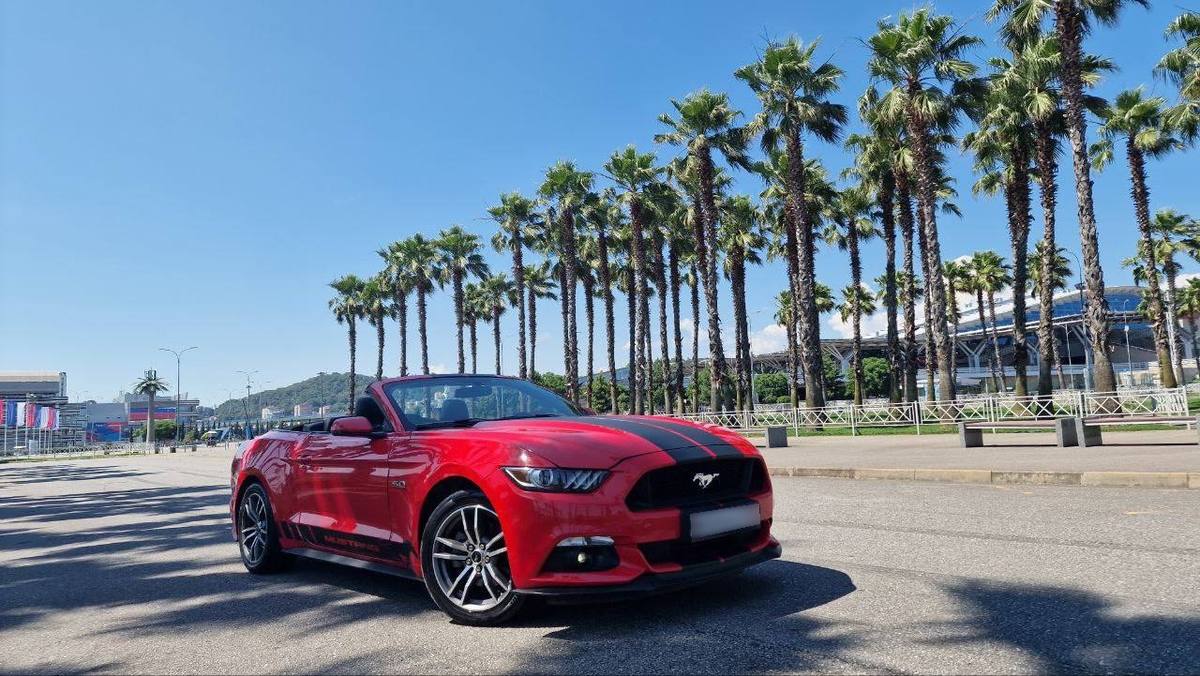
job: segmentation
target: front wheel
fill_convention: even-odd
[[[520,611],[525,599],[514,591],[508,561],[508,549],[498,516],[482,494],[475,491],[458,491],[447,497],[432,513],[422,533],[421,554],[426,586],[435,603],[456,621],[472,625],[497,625],[508,621]]]
[[[238,540],[242,561],[249,572],[259,574],[275,572],[284,567],[288,556],[281,550],[278,538],[278,531],[266,491],[261,485],[255,483],[245,488],[239,502],[237,513]]]

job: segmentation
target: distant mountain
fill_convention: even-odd
[[[347,404],[347,373],[320,373],[314,377],[283,387],[250,394],[248,405],[251,418],[257,418],[263,406],[281,408],[289,412],[297,405],[309,403],[316,407],[332,404],[338,412],[343,412]],[[236,398],[220,404],[215,411],[220,419],[241,419],[245,417],[247,405],[244,398]],[[374,381],[372,377],[358,374],[359,392],[367,384]]]

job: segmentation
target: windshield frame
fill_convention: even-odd
[[[484,374],[444,374],[397,380],[383,384],[382,389],[387,401],[406,431],[413,432],[446,429],[466,429],[477,423],[510,419],[532,419],[552,417],[578,417],[591,415],[591,413],[550,389],[524,379]],[[568,413],[553,412],[553,415],[539,415],[531,412],[495,418],[471,418],[460,421],[417,422],[409,417],[396,394],[399,390],[416,390],[481,384],[526,392],[531,394],[545,396],[566,409]]]

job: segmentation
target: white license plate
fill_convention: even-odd
[[[707,539],[719,536],[723,534],[758,526],[762,522],[758,502],[713,510],[694,513],[690,515],[690,539],[694,541]]]

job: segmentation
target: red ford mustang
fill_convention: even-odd
[[[339,417],[298,430],[270,432],[245,445],[233,459],[231,512],[243,562],[252,573],[275,572],[294,554],[422,579],[436,604],[455,619],[469,624],[497,624],[512,618],[530,596],[562,600],[646,593],[692,585],[780,556],[780,545],[770,534],[773,496],[766,468],[756,448],[731,431],[668,418],[591,415],[547,390],[514,378],[469,375],[408,377],[375,382],[357,402],[354,416]]]

